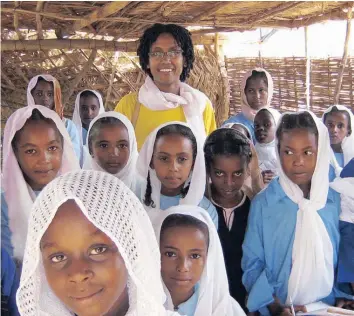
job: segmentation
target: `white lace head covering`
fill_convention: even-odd
[[[297,220],[296,224],[292,255],[292,266],[288,286],[288,291],[287,304],[290,304],[291,298],[295,305],[304,305],[315,302],[329,295],[332,291],[334,279],[333,250],[331,241],[325,226],[318,212],[321,209],[326,205],[329,185],[329,178],[328,178],[330,155],[330,143],[327,129],[323,123],[310,111],[303,111],[309,113],[315,122],[318,132],[318,146],[316,166],[312,177],[310,193],[310,199],[305,198],[301,189],[286,176],[282,167],[279,168],[279,181],[282,188],[286,194],[292,201],[298,205]],[[282,121],[282,117],[279,122],[278,128]],[[279,138],[276,145],[278,149]],[[279,160],[279,153],[277,149],[277,155]]]
[[[82,122],[80,114],[80,98],[82,93],[86,91],[89,91],[93,93],[97,98],[100,106],[99,113],[100,114],[105,112],[104,106],[101,94],[98,91],[86,89],[78,93],[77,97],[76,97],[74,110],[72,119],[76,127],[79,132],[79,135],[81,147],[83,146],[82,131]]]
[[[88,141],[91,129],[94,124],[99,120],[105,117],[112,117],[117,119],[122,122],[128,131],[129,141],[129,146],[130,154],[127,163],[124,168],[114,175],[122,181],[131,189],[135,191],[137,179],[136,176],[136,164],[138,157],[137,143],[135,134],[134,129],[131,123],[126,116],[114,111],[110,111],[99,114],[96,118],[91,121],[87,135],[87,141],[86,139],[87,149],[88,145]],[[101,171],[106,172],[95,160],[89,153],[84,155],[85,157],[83,169],[87,169]]]
[[[61,90],[60,85],[58,80],[52,76],[48,74],[42,74],[36,76],[31,79],[28,85],[27,90],[27,103],[30,107],[31,106],[36,104],[33,97],[31,92],[33,88],[37,85],[38,80],[40,77],[49,82],[53,82],[54,90],[54,111],[58,114],[61,119],[63,119],[63,114],[64,108],[62,103],[61,94]]]
[[[89,170],[79,170],[57,178],[45,187],[33,205],[30,217],[28,234],[20,285],[17,294],[17,304],[21,315],[31,316],[43,315],[60,316],[73,315],[53,293],[47,282],[41,256],[40,245],[41,239],[54,217],[59,207],[65,202],[70,199],[74,200],[89,221],[108,236],[117,246],[126,266],[129,276],[128,285],[129,301],[130,307],[127,316],[154,315],[167,315],[163,305],[166,297],[163,291],[160,275],[160,255],[153,228],[145,211],[138,199],[119,179],[106,173]]]
[[[203,209],[197,206],[185,205],[181,205],[172,207],[160,214],[153,223],[158,243],[160,239],[161,228],[164,221],[168,216],[175,214],[189,215],[194,217],[206,224],[209,231],[209,245],[206,263],[200,281],[198,303],[196,308],[195,315],[222,316],[231,316],[246,315],[239,304],[230,296],[227,276],[222,248],[217,231],[208,213]],[[169,292],[165,285],[165,290],[167,297],[167,301],[165,305],[168,310],[173,310],[174,306]]]
[[[80,169],[79,164],[75,154],[73,146],[68,133],[63,122],[55,112],[43,106],[38,105],[34,105],[19,109],[12,114],[6,123],[4,132],[3,151],[3,188],[5,193],[5,197],[8,208],[9,224],[12,234],[12,244],[14,248],[14,257],[21,260],[23,256],[25,245],[27,229],[27,223],[31,206],[36,197],[32,189],[26,182],[12,147],[12,141],[17,131],[21,129],[32,114],[33,110],[37,109],[43,116],[52,120],[63,137],[63,150],[62,163],[58,176],[69,171]]]
[[[345,111],[348,113],[351,127],[352,131],[350,135],[345,137],[342,142],[341,147],[343,152],[344,160],[344,167],[353,157],[354,159],[354,116],[351,110],[346,107],[342,105],[335,105],[330,107],[324,112],[322,118],[324,123],[325,117],[325,115],[331,112],[334,107],[341,111]],[[337,178],[338,177],[340,176],[340,172],[342,171],[342,167],[340,167],[332,149],[331,154],[331,165],[334,167]]]
[[[260,143],[256,142],[255,147],[258,157],[260,169],[264,171],[266,170],[270,170],[275,171],[279,168],[279,164],[276,153],[275,140],[275,134],[274,136],[274,140],[268,143]],[[268,111],[271,115],[273,118],[275,122],[275,126],[277,125],[279,120],[281,116],[280,112],[275,109],[271,108],[263,108],[262,111]],[[260,112],[258,111],[257,115]]]
[[[155,204],[155,208],[145,206],[150,217],[155,215],[154,213],[160,209],[161,183],[156,174],[156,171],[151,168],[150,165],[152,159],[156,137],[159,130],[167,126],[176,124],[189,127],[194,135],[196,134],[188,124],[175,121],[177,122],[170,122],[162,125],[155,129],[147,138],[141,149],[137,163],[137,170],[142,182],[140,200],[144,199],[147,186],[147,178],[149,173],[152,191],[151,196]],[[203,145],[196,137],[197,145],[197,153],[194,164],[193,170],[190,176],[190,183],[187,179],[185,186],[189,185],[189,189],[187,195],[183,198],[181,198],[179,204],[198,205],[203,198],[205,191],[206,176],[205,163],[203,149]]]

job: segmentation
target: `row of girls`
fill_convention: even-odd
[[[220,315],[260,314],[265,315],[291,315],[291,305],[295,311],[310,312],[328,305],[349,308],[353,306],[353,177],[353,116],[350,110],[340,106],[330,107],[321,120],[309,111],[282,114],[271,108],[272,78],[264,69],[255,69],[246,74],[242,89],[242,112],[219,129],[209,131],[202,119],[186,113],[187,123],[173,121],[158,126],[144,140],[138,154],[138,144],[133,122],[121,113],[101,111],[100,95],[93,91],[78,94],[73,121],[63,119],[58,82],[42,74],[30,82],[27,107],[16,111],[8,120],[4,134],[4,147],[2,216],[2,296],[7,297],[10,309],[18,309],[21,315]],[[76,134],[77,148],[72,132],[80,124],[81,131]],[[21,270],[21,282],[17,291],[16,274]],[[99,106],[92,107],[92,100],[97,100]]]

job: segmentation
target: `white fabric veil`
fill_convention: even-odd
[[[340,219],[343,221],[354,224],[354,177],[344,178],[337,177],[334,181],[330,183],[330,187],[337,191],[341,196],[341,210]]]
[[[276,171],[279,167],[279,162],[276,155],[276,144],[275,137],[272,142],[263,144],[261,143],[256,142],[255,147],[258,157],[260,169],[263,171],[268,170]],[[263,108],[257,112],[264,110],[265,110],[269,112],[272,116],[275,122],[275,125],[277,125],[279,120],[281,116],[280,112],[275,109],[267,107],[268,108]]]
[[[310,111],[303,111],[310,114],[316,125],[318,132],[318,149],[316,166],[312,178],[310,194],[310,199],[304,198],[303,193],[299,187],[288,178],[284,172],[282,167],[279,168],[279,181],[281,186],[286,194],[292,201],[298,205],[297,220],[296,224],[292,255],[292,266],[288,286],[287,304],[290,304],[291,298],[295,305],[304,305],[315,302],[329,295],[332,291],[334,279],[333,248],[331,241],[325,226],[318,212],[321,209],[326,205],[329,182],[328,176],[330,156],[330,145],[328,133],[324,124]],[[281,124],[284,113],[279,122]],[[279,160],[279,153],[277,149],[277,155]],[[277,138],[277,146],[279,141]]]
[[[123,169],[113,176],[118,178],[126,184],[129,188],[135,192],[137,180],[136,173],[136,164],[138,157],[137,143],[135,134],[134,129],[130,121],[123,115],[117,112],[110,111],[99,114],[96,118],[91,121],[89,129],[87,135],[87,139],[85,149],[87,152],[85,155],[83,169],[95,170],[100,171],[106,172],[91,156],[88,152],[88,140],[92,126],[99,120],[105,117],[112,117],[117,119],[122,122],[128,131],[129,139],[129,146],[130,154],[127,163]]]
[[[12,234],[12,244],[14,248],[14,257],[21,260],[23,256],[25,245],[27,229],[27,225],[30,209],[36,197],[33,191],[26,182],[12,147],[12,141],[17,131],[21,129],[32,114],[33,110],[36,109],[45,117],[51,119],[55,124],[63,138],[64,144],[63,149],[62,164],[58,174],[59,175],[63,174],[69,171],[80,169],[79,163],[75,154],[71,140],[63,122],[57,114],[57,113],[41,105],[33,105],[18,109],[12,114],[6,123],[4,132],[3,151],[3,188],[5,193],[5,197],[8,208],[9,224]]]
[[[200,282],[198,302],[195,313],[196,316],[202,315],[215,316],[231,316],[246,315],[239,304],[230,296],[229,291],[228,282],[223,253],[220,241],[216,228],[207,212],[203,209],[197,206],[185,205],[181,205],[170,208],[164,212],[159,214],[153,224],[158,242],[160,241],[160,234],[162,225],[165,219],[169,216],[175,214],[189,215],[194,217],[206,224],[209,231],[209,246],[206,264],[203,271]],[[170,294],[165,286],[165,290],[167,297],[167,301],[165,305],[168,310],[173,310],[174,306]]]
[[[99,113],[100,114],[105,112],[104,106],[101,94],[98,91],[86,89],[80,92],[79,92],[77,96],[75,101],[75,105],[72,119],[79,133],[80,143],[81,147],[83,146],[82,131],[82,123],[80,113],[80,98],[82,93],[86,91],[89,91],[93,93],[97,98],[100,106]]]
[[[155,171],[149,166],[152,159],[156,137],[159,130],[167,126],[177,124],[190,128],[193,134],[196,135],[193,129],[188,124],[176,121],[174,122],[169,122],[160,126],[153,131],[147,138],[141,149],[137,163],[137,170],[142,182],[140,197],[142,201],[144,199],[147,185],[147,180],[148,172],[150,175],[150,179],[152,191],[151,196],[155,204],[155,208],[145,206],[151,219],[160,209],[161,183],[157,176]],[[196,136],[197,146],[197,153],[194,164],[193,170],[190,176],[190,183],[187,179],[186,186],[189,182],[189,189],[187,195],[183,198],[180,199],[180,204],[197,205],[200,203],[204,196],[205,191],[206,175],[203,145]]]
[[[17,304],[21,315],[31,316],[43,315],[60,316],[73,315],[53,293],[47,282],[41,257],[40,244],[41,239],[54,217],[59,207],[67,200],[73,199],[90,222],[103,232],[116,244],[123,259],[129,275],[128,288],[130,308],[126,316],[155,315],[167,315],[163,304],[166,298],[160,279],[160,255],[153,228],[145,211],[138,199],[119,179],[106,173],[89,170],[79,170],[57,178],[45,187],[33,205],[29,222],[29,228],[20,286],[17,295]]]
[[[341,147],[343,152],[344,160],[344,167],[353,157],[354,159],[354,116],[351,110],[348,108],[342,105],[335,105],[330,107],[324,112],[322,118],[324,123],[324,121],[325,115],[332,111],[333,107],[336,107],[338,110],[347,112],[349,116],[352,131],[350,135],[345,137],[342,142]],[[337,178],[339,176],[342,169],[339,165],[334,154],[333,150],[331,150],[331,165],[334,167]]]

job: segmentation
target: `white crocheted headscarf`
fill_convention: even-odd
[[[153,228],[143,207],[134,194],[117,178],[109,174],[97,171],[83,170],[69,173],[56,179],[46,186],[35,202],[31,211],[26,248],[20,285],[16,296],[18,307],[21,315],[32,316],[44,315],[59,316],[73,315],[55,295],[50,288],[46,279],[40,251],[40,242],[43,235],[52,221],[59,207],[68,200],[74,200],[88,220],[111,239],[116,245],[125,263],[129,276],[128,283],[129,303],[130,307],[127,316],[154,315],[167,315],[163,305],[166,298],[160,278],[160,254]]]
[[[82,122],[80,114],[80,98],[82,93],[86,91],[92,92],[97,98],[100,106],[99,113],[100,114],[105,112],[104,106],[101,94],[98,91],[86,89],[78,93],[77,98],[76,96],[75,104],[72,121],[73,121],[76,127],[79,132],[80,143],[81,147],[83,146],[82,131]]]
[[[63,147],[62,164],[58,174],[59,175],[75,170],[80,169],[79,163],[76,157],[70,137],[63,122],[57,114],[57,113],[41,105],[30,105],[14,112],[10,117],[6,123],[4,132],[3,151],[3,189],[5,193],[6,202],[8,206],[9,224],[12,234],[12,244],[14,248],[14,257],[18,259],[22,260],[26,241],[27,225],[30,209],[35,198],[35,194],[26,181],[19,165],[12,146],[12,141],[17,131],[21,129],[32,114],[33,110],[37,109],[43,116],[52,120],[63,137]]]
[[[349,118],[352,131],[350,135],[345,137],[342,142],[341,147],[343,152],[344,160],[344,167],[353,157],[354,159],[354,116],[351,110],[348,108],[344,106],[340,105],[336,105],[329,107],[323,114],[322,118],[323,122],[324,122],[326,114],[330,113],[335,106],[339,111],[344,111],[348,113]],[[342,170],[342,167],[340,167],[332,149],[331,154],[331,165],[334,167],[336,176],[339,177]]]
[[[216,228],[209,215],[205,210],[197,206],[185,205],[172,207],[160,214],[153,223],[157,240],[160,241],[161,228],[164,221],[169,215],[179,214],[192,216],[199,220],[207,225],[209,232],[209,245],[206,263],[200,281],[198,303],[196,308],[195,315],[221,316],[231,315],[236,316],[245,314],[239,304],[230,296],[227,276],[222,248]],[[164,286],[167,297],[167,301],[165,305],[168,310],[173,310],[174,306],[169,291]]]
[[[333,248],[331,241],[326,228],[318,212],[318,211],[326,206],[329,186],[329,178],[328,178],[330,155],[330,143],[327,129],[323,123],[311,111],[303,111],[310,114],[314,121],[318,132],[318,146],[316,166],[311,180],[310,199],[305,198],[302,191],[299,186],[290,180],[285,173],[282,166],[279,169],[279,182],[286,195],[295,203],[298,205],[297,219],[292,254],[292,266],[288,286],[288,290],[287,305],[292,300],[295,305],[304,305],[315,302],[329,295],[332,291],[334,279]],[[282,118],[289,113],[284,113],[279,121],[278,128],[282,122]],[[279,139],[277,139],[276,148],[278,148]],[[277,150],[277,155],[279,160],[279,151]]]
[[[87,135],[86,145],[84,148],[85,152],[86,150],[84,162],[83,169],[94,170],[106,172],[95,160],[88,152],[88,141],[91,129],[96,122],[101,119],[106,117],[110,117],[115,118],[121,122],[126,127],[128,131],[129,141],[129,148],[130,152],[128,160],[125,166],[119,172],[114,175],[126,184],[129,188],[135,192],[137,180],[136,171],[136,164],[138,157],[137,143],[135,134],[134,129],[131,123],[126,116],[114,111],[110,111],[103,113],[99,114],[96,118],[91,121]]]
[[[180,122],[174,121],[162,125],[155,129],[147,138],[139,154],[139,157],[137,163],[137,170],[143,184],[141,187],[141,200],[144,199],[147,186],[147,177],[150,173],[151,191],[151,197],[155,204],[155,208],[145,206],[151,219],[159,211],[160,207],[161,187],[161,183],[156,174],[156,171],[151,168],[150,165],[153,155],[157,133],[166,126],[178,124],[190,128],[193,134],[196,135],[193,129],[188,124]],[[197,153],[194,164],[193,170],[190,176],[190,183],[188,179],[186,185],[189,184],[189,189],[187,195],[183,198],[181,198],[179,204],[198,205],[204,197],[205,190],[206,176],[205,163],[203,149],[203,145],[196,136],[197,146]]]

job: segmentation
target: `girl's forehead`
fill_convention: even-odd
[[[326,120],[333,120],[341,122],[348,122],[349,120],[349,114],[345,111],[338,111],[334,112],[329,112],[326,116]]]
[[[37,81],[37,84],[36,84],[34,89],[44,89],[53,90],[53,83],[45,80],[41,80]]]

